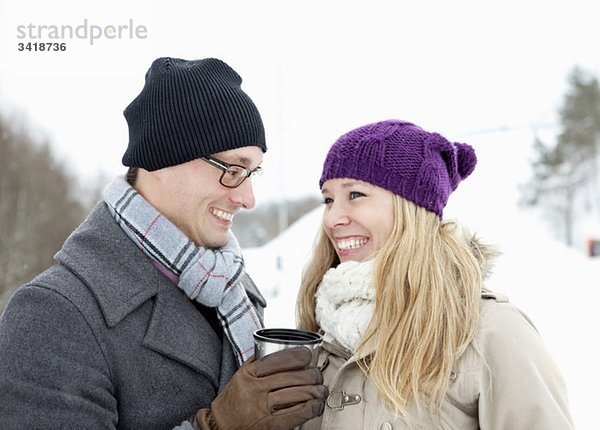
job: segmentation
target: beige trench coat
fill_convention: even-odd
[[[561,430],[573,428],[567,401],[565,384],[556,366],[548,354],[538,333],[530,320],[504,297],[491,293],[485,293],[481,301],[481,324],[475,337],[451,374],[448,392],[442,406],[442,425],[432,423],[421,414],[411,425],[404,419],[396,416],[386,409],[379,400],[375,388],[365,377],[353,358],[346,355],[339,346],[324,343],[318,352],[318,362],[324,366],[324,378],[330,392],[323,415],[302,425],[301,430],[338,429],[400,430],[420,428],[424,429],[543,430]]]

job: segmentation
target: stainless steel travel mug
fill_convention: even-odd
[[[303,346],[307,347],[312,350],[318,346],[322,341],[322,336],[318,333],[296,329],[284,328],[269,328],[267,329],[261,329],[254,332],[255,350],[255,358],[259,359],[271,353],[288,348]]]

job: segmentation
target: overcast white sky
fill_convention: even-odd
[[[119,161],[127,145],[127,127],[121,111],[141,91],[145,72],[154,58],[165,55],[186,58],[221,57],[244,78],[243,88],[254,99],[264,118],[269,148],[264,164],[267,171],[255,188],[260,200],[316,193],[321,163],[330,144],[341,134],[364,123],[391,118],[406,119],[459,141],[485,143],[486,129],[539,126],[551,138],[555,129],[541,127],[556,123],[569,72],[576,64],[595,74],[600,74],[598,9],[592,0],[479,2],[475,1],[303,1],[260,0],[246,1],[114,1],[93,2],[0,0],[0,111],[11,118],[25,114],[28,124],[50,139],[59,154],[83,178],[95,176],[101,170],[111,176],[124,171]],[[18,39],[20,25],[81,26],[86,19],[88,26],[144,25],[146,38],[98,39],[94,43],[76,38],[66,41],[66,52],[18,52],[18,42],[40,42],[36,39]],[[532,133],[524,135],[523,144],[529,145]],[[43,41],[58,42],[46,32]]]

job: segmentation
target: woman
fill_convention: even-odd
[[[572,425],[563,379],[549,356],[532,322],[505,298],[484,289],[483,280],[496,253],[455,223],[441,220],[450,193],[472,172],[477,162],[473,147],[453,142],[405,121],[389,120],[356,128],[338,139],[327,154],[320,183],[325,206],[322,227],[318,235],[313,256],[305,268],[297,306],[299,328],[322,332],[325,340],[316,355],[330,393],[323,415],[306,423],[301,429],[528,429],[571,429]]]

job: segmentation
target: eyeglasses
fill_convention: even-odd
[[[204,156],[202,159],[213,166],[223,171],[222,172],[219,182],[222,185],[228,188],[235,188],[241,185],[245,179],[254,176],[260,176],[264,170],[259,166],[255,169],[251,171],[243,166],[235,164],[230,164],[209,156]]]

